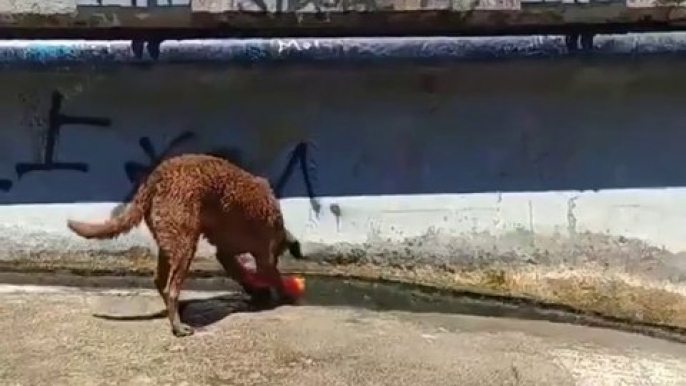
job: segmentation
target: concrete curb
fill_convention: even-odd
[[[382,282],[402,283],[442,291],[448,291],[459,296],[482,297],[491,300],[561,310],[566,312],[636,324],[680,333],[686,326],[686,298],[681,287],[642,279],[591,267],[556,270],[552,267],[537,266],[533,268],[499,267],[494,265],[486,268],[461,269],[456,267],[416,266],[396,267],[383,263],[358,263],[350,262],[338,264],[327,263],[314,257],[318,260],[297,261],[287,258],[282,259],[282,272],[318,276],[323,276]],[[156,264],[153,256],[142,248],[120,255],[98,255],[91,253],[65,255],[39,256],[29,259],[23,258],[0,261],[0,272],[32,274],[47,273],[75,275],[90,278],[101,276],[137,277],[151,275]],[[220,267],[214,260],[204,257],[197,257],[192,267],[190,277],[217,278],[225,276]]]

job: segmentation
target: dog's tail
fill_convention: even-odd
[[[285,231],[286,237],[285,239],[287,244],[289,253],[296,259],[303,259],[305,258],[301,250],[301,245],[300,243],[291,232],[286,229]]]
[[[139,186],[131,202],[124,212],[102,223],[90,223],[68,220],[67,225],[70,230],[82,237],[89,239],[110,239],[127,232],[131,230],[141,222],[145,214],[149,208],[154,186],[147,177]]]

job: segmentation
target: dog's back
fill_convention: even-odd
[[[283,218],[279,203],[268,181],[250,173],[222,158],[203,154],[186,154],[167,159],[159,164],[141,184],[128,209],[118,216],[101,224],[91,224],[74,221],[69,221],[69,227],[79,235],[89,238],[111,238],[129,231],[145,218],[149,228],[154,231],[167,229],[169,223],[196,224],[212,244],[223,243],[241,253],[255,246],[246,244],[264,243],[267,238],[300,255],[297,240],[285,230]]]
[[[223,159],[208,155],[186,155],[175,164],[170,163],[167,169],[160,169],[161,176],[158,188],[163,190],[165,195],[175,196],[183,192],[182,202],[200,202],[200,220],[203,233],[212,244],[230,242],[236,249],[247,249],[249,245],[240,245],[252,240],[263,243],[264,239],[280,239],[286,238],[283,218],[279,203],[268,181],[263,178],[253,175]]]

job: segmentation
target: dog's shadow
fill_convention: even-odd
[[[195,328],[202,328],[213,324],[233,314],[239,313],[252,312],[256,311],[250,305],[247,299],[232,295],[220,295],[212,297],[199,299],[186,299],[180,302],[179,307],[182,321]]]
[[[201,328],[209,326],[222,320],[232,314],[258,312],[274,309],[283,304],[272,301],[268,301],[263,298],[252,299],[244,294],[231,293],[207,297],[183,299],[179,301],[179,311],[183,322],[195,328]],[[119,321],[139,321],[166,318],[166,309],[160,304],[156,304],[154,312],[136,312],[132,314],[130,310],[143,308],[150,309],[149,301],[153,299],[132,298],[115,304],[100,304],[97,308],[107,308],[108,312],[94,312],[93,316],[100,319]],[[125,308],[125,312],[111,310]]]

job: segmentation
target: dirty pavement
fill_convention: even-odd
[[[60,287],[5,286],[0,287],[0,329],[4,335],[0,342],[0,385],[291,385],[295,386],[378,385],[408,386],[425,385],[686,385],[686,345],[620,332],[545,322],[431,313],[381,312],[359,308],[300,306],[257,312],[243,310],[238,294],[187,291],[183,317],[198,328],[194,336],[180,339],[172,336],[166,319],[126,321],[101,319],[93,315],[125,316],[142,315],[160,309],[161,302],[152,290],[83,290]]]

